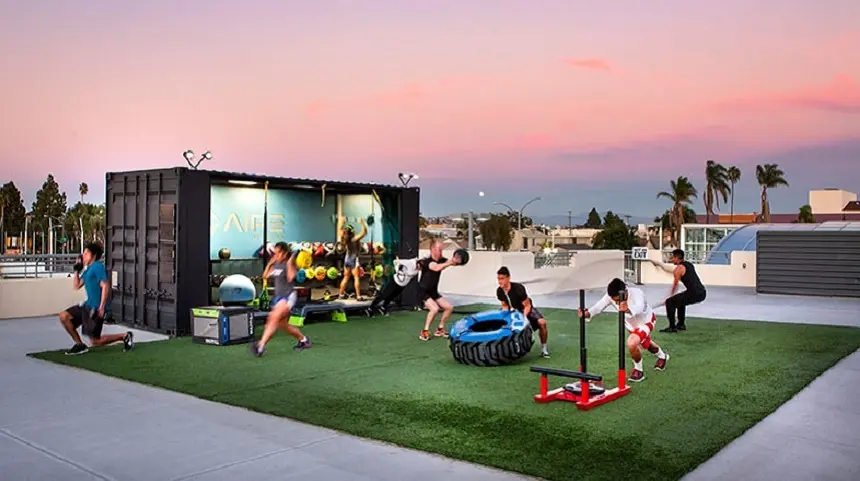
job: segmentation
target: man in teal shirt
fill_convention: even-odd
[[[88,353],[88,348],[83,342],[77,330],[80,326],[83,334],[89,337],[93,346],[102,346],[122,341],[124,345],[124,351],[130,351],[134,346],[133,335],[130,331],[124,334],[114,334],[102,335],[106,306],[110,292],[110,286],[105,266],[101,259],[103,252],[102,247],[95,242],[86,246],[82,253],[79,263],[75,265],[75,273],[73,277],[73,285],[76,290],[84,288],[87,298],[83,303],[70,307],[59,315],[60,321],[75,343],[73,347],[66,352],[67,356]]]

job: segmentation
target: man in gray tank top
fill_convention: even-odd
[[[262,337],[257,343],[252,343],[251,348],[253,354],[259,357],[265,353],[265,346],[280,327],[299,341],[293,349],[300,351],[312,346],[310,340],[296,327],[288,323],[291,311],[297,300],[297,294],[293,285],[297,270],[295,262],[295,253],[291,254],[288,245],[284,242],[280,242],[275,245],[272,257],[265,269],[263,276],[266,279],[272,278],[274,282],[274,295],[272,299],[270,312],[266,322]]]

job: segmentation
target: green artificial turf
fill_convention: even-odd
[[[80,356],[64,356],[61,351],[33,354],[39,358],[351,433],[553,480],[679,479],[778,407],[825,370],[860,347],[860,329],[838,327],[698,319],[688,319],[689,331],[672,335],[656,333],[655,338],[671,356],[666,372],[653,371],[654,356],[645,354],[646,379],[622,399],[583,413],[570,403],[536,404],[532,397],[539,387],[539,375],[528,371],[531,364],[573,369],[579,368],[578,324],[570,310],[544,309],[549,322],[551,359],[538,358],[538,344],[524,361],[514,366],[484,368],[461,365],[453,361],[445,339],[421,342],[417,337],[425,313],[396,313],[387,318],[354,317],[347,323],[314,323],[304,328],[315,344],[311,350],[293,353],[294,339],[282,334],[275,337],[264,358],[251,357],[247,345],[226,347],[192,344],[189,338],[139,344],[130,354],[117,345]],[[588,324],[589,371],[605,375],[608,387],[615,386],[617,362],[617,316],[605,313]]]

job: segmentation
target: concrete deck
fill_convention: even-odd
[[[0,320],[0,480],[233,480],[248,476],[284,479],[308,475],[319,481],[378,480],[520,480],[528,478],[341,434],[333,431],[115,379],[26,357],[27,352],[68,347],[70,341],[54,319]],[[689,480],[860,480],[860,405],[854,401],[860,394],[860,353],[855,353],[822,376],[809,387],[685,478]],[[689,309],[690,316],[860,326],[855,314],[860,308],[860,301],[758,296],[746,289],[712,289],[705,304]],[[549,307],[574,307],[578,301],[575,294],[536,297],[535,305]],[[660,300],[668,287],[646,287],[649,299]],[[491,298],[454,298],[459,303],[496,302]],[[138,342],[161,338],[137,331]],[[590,292],[587,300],[592,303],[600,293]],[[121,328],[110,326],[108,333]]]
[[[274,417],[26,357],[25,353],[70,347],[70,341],[55,319],[0,320],[0,463],[0,481],[80,481],[88,480],[147,481],[234,481],[244,479],[312,479],[316,481],[428,481],[442,479],[452,481],[527,480],[531,478],[351,436],[278,417]],[[163,338],[135,330],[137,342]],[[124,332],[119,326],[106,326],[106,332]]]

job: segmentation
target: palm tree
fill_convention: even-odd
[[[720,199],[721,196],[724,202],[728,202],[728,197],[730,188],[727,171],[726,167],[709,159],[706,163],[705,175],[706,187],[704,201],[706,212],[706,223],[710,225],[710,217],[715,214],[715,208],[719,211]]]
[[[693,201],[698,195],[697,189],[692,184],[686,176],[680,176],[675,180],[670,181],[670,190],[661,192],[657,194],[657,199],[664,198],[669,199],[673,204],[671,209],[672,213],[671,225],[673,233],[674,245],[678,247],[681,226],[684,224],[685,216],[685,207]]]
[[[83,182],[85,183],[81,183],[79,187],[79,191],[81,196],[81,203],[84,203],[85,196],[88,194],[88,187],[87,183]]]
[[[733,219],[734,207],[734,188],[737,183],[741,180],[741,170],[736,166],[730,166],[727,171],[727,178],[730,183],[731,205],[730,223],[734,223]]]
[[[770,223],[770,211],[768,199],[768,189],[772,189],[781,186],[789,187],[789,183],[785,179],[785,173],[778,166],[778,164],[765,164],[756,166],[756,175],[758,183],[762,187],[761,198],[761,215],[764,223]]]
[[[815,223],[815,218],[812,212],[811,206],[807,204],[800,207],[796,221],[798,223]]]

